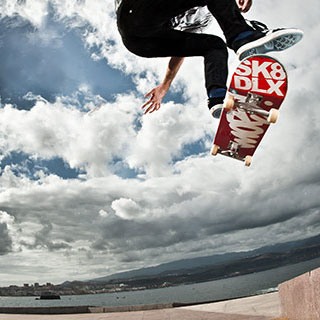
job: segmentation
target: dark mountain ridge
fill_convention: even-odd
[[[258,249],[245,252],[237,252],[186,259],[179,260],[152,267],[143,268],[135,270],[113,274],[109,276],[99,278],[91,280],[93,282],[106,282],[114,280],[128,279],[153,278],[157,276],[176,275],[199,273],[202,268],[204,272],[209,268],[221,265],[233,264],[235,262],[251,258],[252,262],[255,256],[257,261],[272,255],[272,259],[275,260],[272,264],[276,266],[276,258],[284,260],[285,256],[300,255],[304,256],[303,251],[308,251],[308,248],[312,248],[310,253],[310,260],[315,254],[315,258],[317,254],[313,252],[317,249],[314,246],[320,245],[320,235],[310,238],[262,247]],[[278,265],[283,265],[282,261],[278,261]],[[304,260],[309,260],[306,255]],[[295,263],[292,257],[293,261],[290,263]],[[296,258],[297,261],[301,259]]]

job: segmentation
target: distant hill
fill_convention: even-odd
[[[255,257],[260,260],[263,257],[268,257],[271,253],[274,258],[278,257],[282,259],[287,255],[291,257],[291,260],[288,260],[287,264],[294,263],[294,259],[299,260],[296,256],[300,254],[302,262],[304,260],[312,259],[315,254],[316,256],[318,251],[312,250],[307,250],[309,247],[320,246],[320,235],[310,238],[278,244],[270,246],[266,246],[258,249],[246,252],[228,253],[220,255],[215,255],[179,260],[163,264],[157,266],[144,268],[130,271],[113,274],[108,276],[90,280],[90,282],[106,282],[116,280],[127,279],[125,280],[136,279],[151,278],[157,276],[164,277],[171,274],[180,275],[188,273],[198,273],[201,269],[205,270],[209,267],[211,268],[217,266],[231,264],[237,261]],[[279,261],[279,266],[284,263]],[[305,247],[306,255],[303,254]],[[272,265],[276,263],[275,259]]]

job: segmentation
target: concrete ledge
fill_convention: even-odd
[[[88,307],[89,312],[92,313],[118,313],[123,312],[142,311],[157,310],[162,309],[166,309],[173,308],[173,303],[168,303],[170,304],[156,304],[144,305],[128,306],[108,307]]]
[[[287,318],[291,320],[320,320],[320,268],[312,271],[295,278],[284,283],[279,286],[279,292],[281,307],[282,316]]]
[[[89,313],[89,306],[76,306],[74,307],[0,307],[0,314],[43,314],[41,315],[48,314],[72,314]]]
[[[137,311],[145,311],[154,310],[174,308],[174,303],[169,304],[156,304],[144,305],[128,306],[106,307],[81,306],[69,307],[0,307],[0,314],[37,314],[41,315],[58,314],[72,314],[95,313],[115,313]]]

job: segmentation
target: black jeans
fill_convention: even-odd
[[[206,5],[219,24],[226,38],[226,42],[230,46],[234,38],[240,33],[244,31],[253,30],[247,25],[238,8],[235,0],[123,0],[118,10],[117,15],[118,28],[124,44],[128,50],[137,55],[143,57],[169,57],[174,56],[178,57],[199,56],[203,56],[205,64],[205,77],[207,92],[212,87],[216,86],[225,88],[228,74],[228,55],[226,43],[219,37],[214,35],[190,33],[171,29],[169,25],[171,19],[193,7]]]

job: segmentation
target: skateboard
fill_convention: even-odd
[[[281,63],[274,58],[264,55],[253,55],[243,60],[233,74],[227,93],[224,105],[211,151],[214,156],[219,154],[243,161],[246,166],[250,166],[252,162],[252,158],[262,139],[271,124],[277,121],[280,107],[285,98],[287,91],[287,74],[285,69]]]

